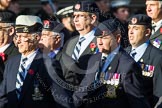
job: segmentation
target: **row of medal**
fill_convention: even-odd
[[[101,72],[100,77],[100,81],[104,84],[106,84],[118,86],[119,84],[121,75],[118,73],[110,73],[106,72],[105,74],[105,72]]]
[[[149,77],[153,77],[153,75],[155,67],[153,65],[149,65],[141,63],[142,73],[143,76]]]

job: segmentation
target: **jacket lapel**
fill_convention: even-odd
[[[152,46],[150,43],[146,49],[145,53],[143,55],[140,60],[140,62],[147,61],[149,61],[150,57],[150,53],[153,46]]]
[[[70,56],[72,56],[72,54],[77,43],[79,38],[79,36],[78,36],[73,39],[69,41],[70,43],[71,44],[68,43],[67,50],[66,48],[66,53]]]
[[[93,54],[93,53],[90,48],[90,44],[93,43],[97,44],[95,43],[97,43],[97,41],[95,37],[89,44],[82,54],[81,53],[81,57],[83,55],[89,54]],[[96,45],[96,46],[97,46],[98,45]]]
[[[39,64],[39,60],[43,57],[40,56],[42,56],[39,51],[38,51],[36,55],[36,56],[31,64],[30,68],[29,69],[29,70],[33,70],[34,72],[34,74],[29,74],[29,72],[27,72],[27,73],[22,89],[22,93],[20,97],[20,99],[21,101],[26,93],[27,95],[26,91],[27,92],[29,88],[29,86],[33,86],[31,84],[35,76],[38,71]]]
[[[162,28],[162,25],[153,35],[152,34],[150,38],[151,40],[156,38],[160,36],[161,36],[160,28]]]
[[[117,70],[119,62],[119,60],[121,53],[121,49],[119,49],[119,51],[117,55],[116,54],[114,58],[108,67],[107,70],[109,73],[115,73]]]
[[[12,81],[10,81],[10,86],[13,86],[11,88],[17,89],[16,88],[16,83],[17,75],[20,63],[21,55],[17,56],[17,57],[14,62],[16,63],[14,63],[14,67],[12,67],[11,71],[12,69],[12,74],[10,74],[11,76]]]

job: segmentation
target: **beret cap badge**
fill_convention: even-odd
[[[81,6],[79,5],[81,4],[76,4],[75,7],[75,9],[79,10]]]
[[[131,22],[133,23],[131,24],[136,24],[137,22],[137,18],[132,18]]]
[[[45,20],[44,23],[44,28],[50,28],[50,22],[47,20]]]
[[[24,27],[23,31],[24,33],[28,33],[29,31],[27,27]]]

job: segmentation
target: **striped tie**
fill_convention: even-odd
[[[24,65],[25,67],[25,63],[27,60],[27,58],[23,58],[25,59],[22,59],[22,63],[20,65],[19,70],[17,74],[16,85],[16,92],[19,99],[21,92],[21,91],[23,84],[23,83],[25,79],[25,70]]]
[[[138,53],[134,50],[136,49],[133,49],[130,54],[132,58],[135,58],[135,55]]]
[[[74,49],[74,53],[73,51],[72,57],[73,59],[78,60],[79,56],[79,53],[81,49],[81,43],[86,39],[83,37],[82,36],[79,40],[79,41],[76,45]]]

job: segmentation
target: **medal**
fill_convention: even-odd
[[[116,92],[116,87],[113,85],[106,85],[107,88],[106,97],[111,98],[116,98],[117,97]]]
[[[34,101],[43,100],[43,94],[41,94],[41,91],[39,89],[39,83],[35,81],[34,86],[34,94],[32,94],[32,98]]]

